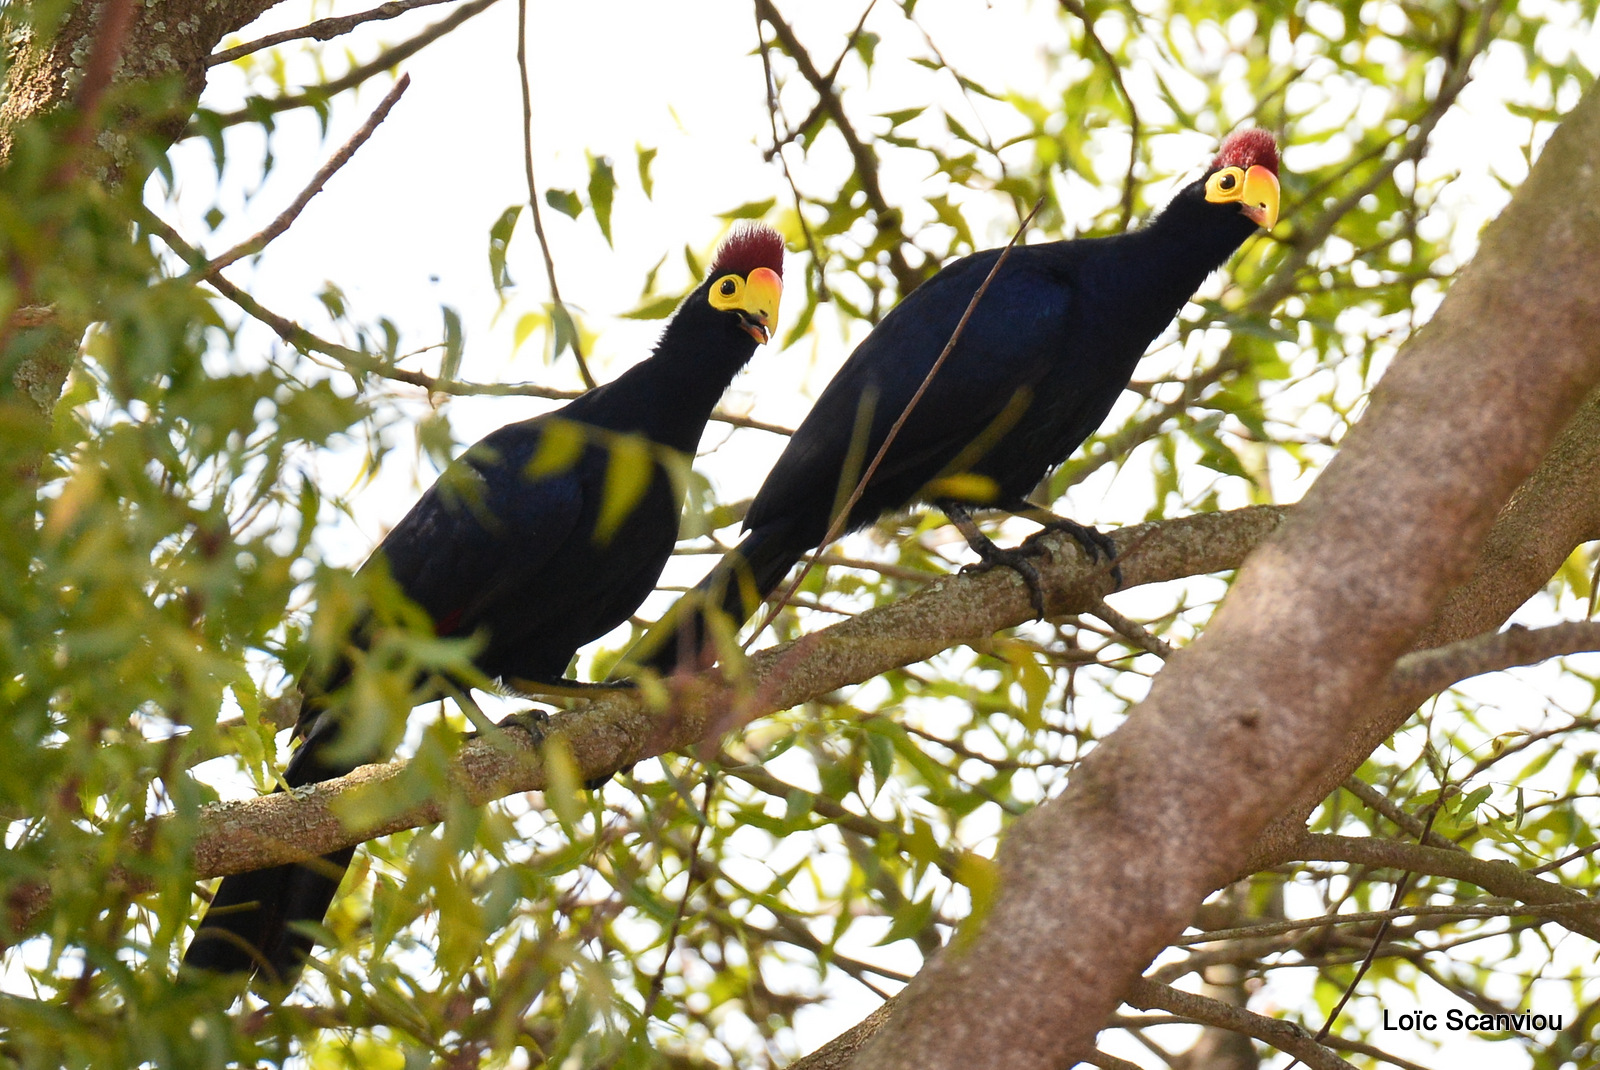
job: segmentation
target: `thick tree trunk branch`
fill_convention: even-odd
[[[1169,663],[1133,716],[1077,768],[1065,793],[1018,821],[1001,846],[997,896],[902,993],[890,1018],[852,1064],[884,1068],[1063,1068],[1092,1051],[1092,1038],[1144,965],[1179,934],[1204,896],[1241,870],[1265,824],[1314,790],[1322,797],[1350,773],[1342,766],[1398,658],[1415,645],[1449,593],[1467,579],[1499,510],[1537,464],[1600,376],[1600,91],[1592,90],[1569,116],[1430,324],[1402,352],[1375,393],[1371,409],[1299,508],[1249,561],[1201,639]]]
[[[0,168],[8,164],[19,125],[74,103],[93,105],[107,82],[180,80],[187,100],[197,99],[204,84],[207,58],[222,36],[252,21],[279,0],[167,0],[152,4],[85,0],[72,8],[53,36],[25,30],[18,15],[0,18],[0,27],[19,38],[0,90]],[[0,386],[0,413],[9,419],[48,418],[72,365],[86,323],[53,321],[19,326],[42,332],[43,341],[29,346],[30,355],[18,363]],[[74,168],[107,182],[116,182],[137,159],[132,142],[118,125],[101,124],[92,105],[79,118],[74,140],[83,141]],[[174,138],[187,119],[187,113],[168,117],[144,117]],[[9,339],[13,323],[0,333]]]

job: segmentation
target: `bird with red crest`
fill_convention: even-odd
[[[675,544],[685,491],[683,477],[714,407],[730,382],[776,327],[785,247],[776,230],[758,224],[738,226],[721,245],[705,280],[678,306],[650,356],[611,381],[544,415],[499,428],[466,450],[389,533],[362,569],[384,569],[403,593],[427,614],[437,636],[475,641],[474,667],[513,692],[550,693],[583,687],[564,677],[578,649],[624,623],[652,590]],[[320,924],[352,855],[347,850],[317,860],[228,877],[222,882],[185,956],[185,968],[232,974],[263,972],[276,983],[293,979],[313,944],[305,926]],[[394,727],[355,722],[375,715],[351,696],[357,651],[369,645],[373,623],[368,616],[339,647],[318,656],[298,680],[302,703],[293,738],[300,743],[283,776],[290,788],[322,782],[386,757]],[[409,701],[379,714],[402,726],[408,709],[439,693],[427,680],[418,680]]]
[[[854,530],[917,499],[936,503],[961,530],[985,567],[1004,563],[1022,573],[1039,616],[1047,604],[1032,557],[1038,544],[1003,550],[984,535],[970,515],[979,508],[1008,512],[1072,534],[1092,557],[1104,557],[1117,576],[1112,540],[1028,500],[1041,481],[1099,427],[1126,386],[1146,348],[1167,328],[1201,284],[1258,228],[1273,229],[1279,209],[1278,146],[1269,131],[1248,128],[1226,137],[1208,168],[1143,227],[1113,236],[1052,242],[977,253],[951,262],[892,309],[849,357],[790,440],[745,514],[745,538],[624,662],[662,672],[709,661],[707,612],[723,614],[737,624],[748,618],[802,556],[833,532]]]

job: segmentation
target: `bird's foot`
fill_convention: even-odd
[[[503,729],[509,727],[520,728],[532,737],[533,744],[537,747],[542,746],[546,738],[546,727],[550,719],[548,711],[537,708],[530,709],[508,715],[496,722],[496,727]]]
[[[546,727],[550,719],[548,712],[537,708],[533,708],[521,712],[508,715],[496,723],[498,728],[514,727],[522,729],[530,735],[535,746],[542,747],[547,737]],[[585,780],[583,786],[590,791],[598,790],[613,778],[615,772],[608,772],[603,775]]]
[[[1078,543],[1091,563],[1106,562],[1110,567],[1110,573],[1116,588],[1121,588],[1123,580],[1122,573],[1117,560],[1117,548],[1113,538],[1091,526],[1083,525],[1068,519],[1058,517],[1042,524],[1041,531],[1032,536],[1021,547],[1026,548],[1047,532],[1058,531],[1067,533]]]
[[[982,573],[999,566],[1009,567],[1020,575],[1028,589],[1030,601],[1036,618],[1042,620],[1046,616],[1043,583],[1038,569],[1031,559],[1048,553],[1047,548],[1041,544],[1028,542],[1014,549],[1001,548],[986,537],[979,542],[969,539],[969,546],[980,556],[980,561],[962,568],[963,573]]]

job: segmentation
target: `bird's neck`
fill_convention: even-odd
[[[690,454],[694,452],[710,414],[733,377],[753,353],[755,341],[736,337],[730,340],[722,325],[679,313],[666,328],[652,355],[615,379],[575,401],[569,415],[615,431],[640,434],[657,443]]]
[[[1177,313],[1212,272],[1219,268],[1257,227],[1240,213],[1217,210],[1217,206],[1205,204],[1196,190],[1184,190],[1144,227],[1126,234],[1119,260],[1124,271],[1130,274],[1128,292],[1137,292],[1156,309],[1162,309],[1163,325]]]

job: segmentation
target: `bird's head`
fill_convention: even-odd
[[[767,342],[776,328],[785,245],[781,236],[768,225],[756,223],[737,227],[721,244],[709,269],[706,301],[715,309],[736,318],[739,326],[759,343]]]
[[[1238,204],[1240,212],[1259,226],[1271,231],[1277,220],[1279,209],[1278,153],[1276,141],[1269,131],[1253,128],[1238,131],[1226,137],[1203,179],[1205,201],[1218,204]]]

